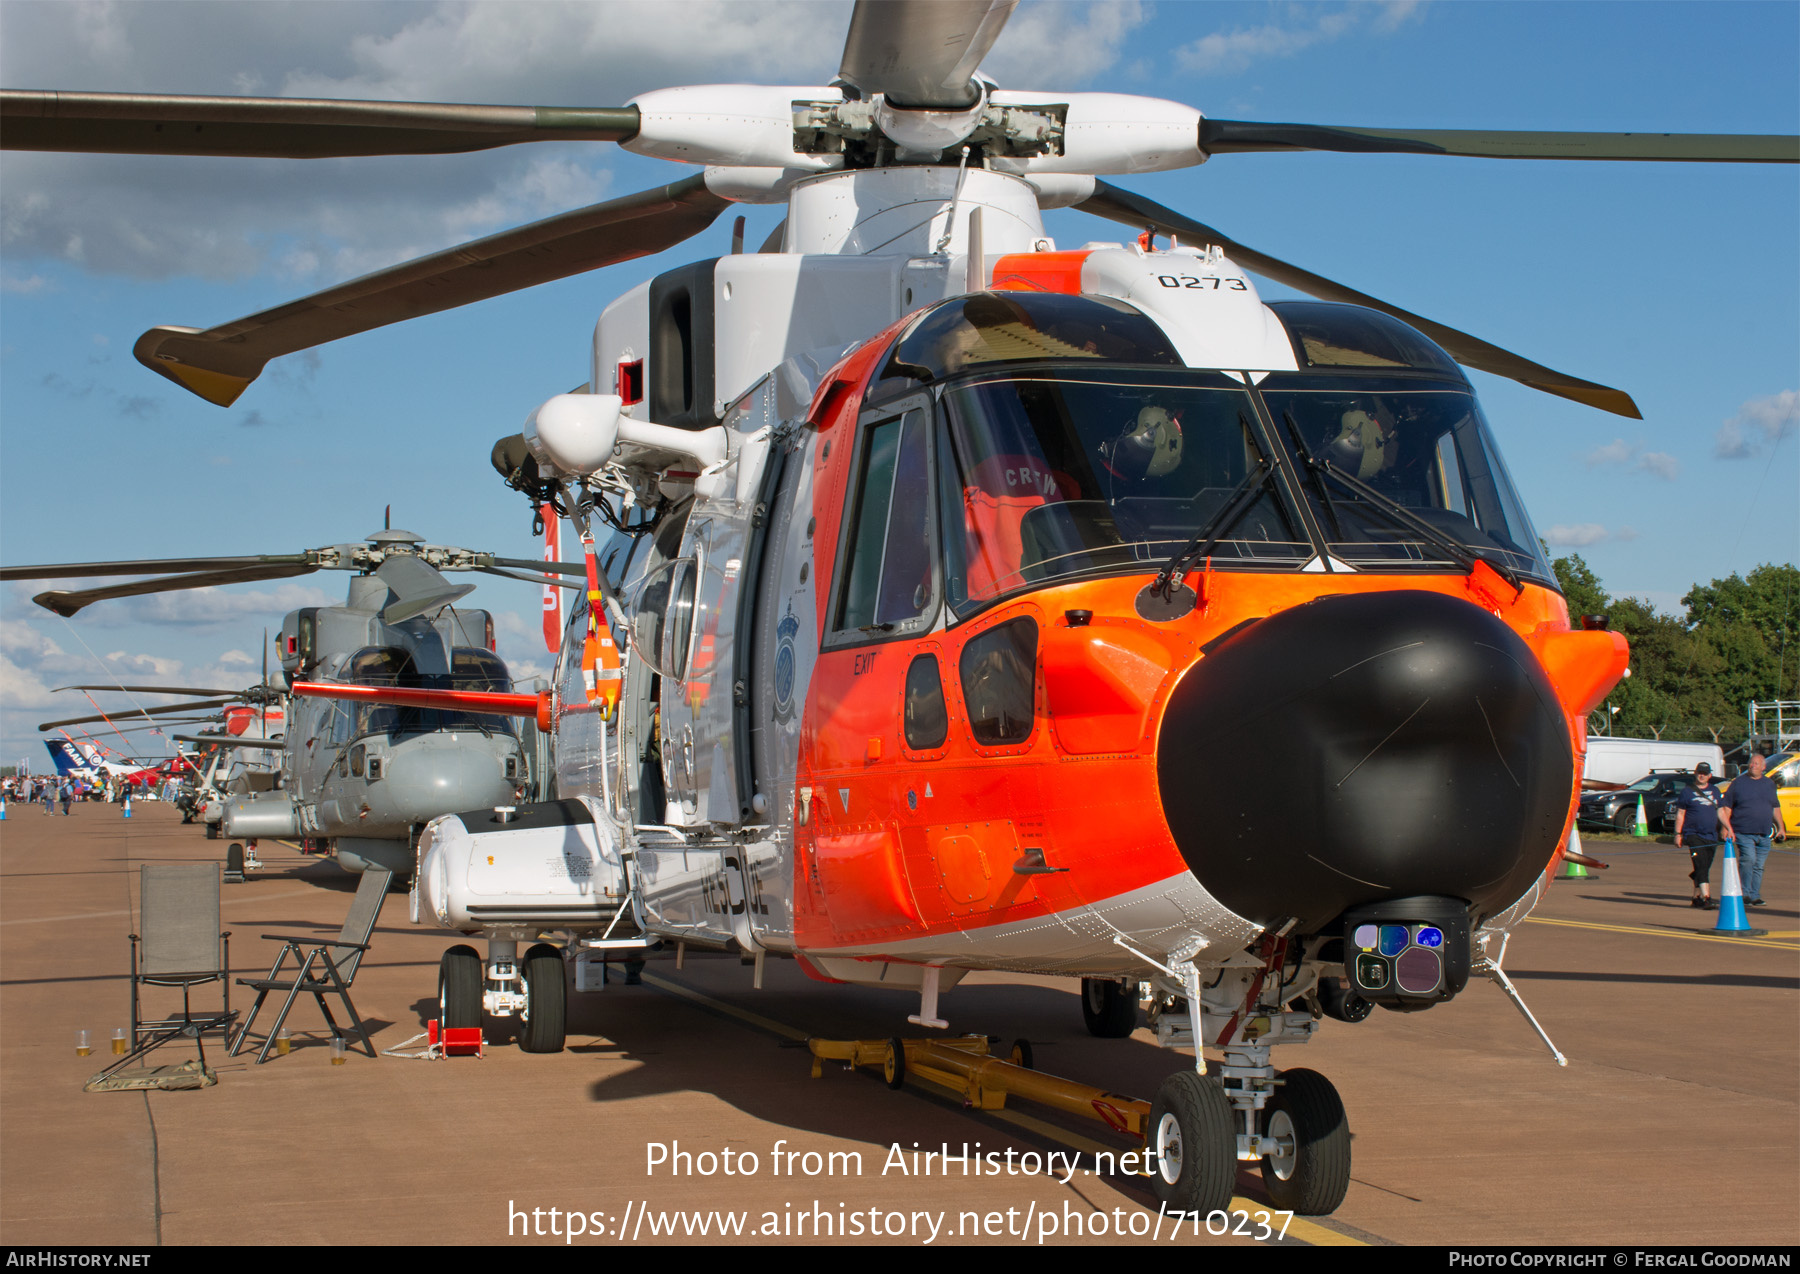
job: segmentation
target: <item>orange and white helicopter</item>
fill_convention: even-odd
[[[1322,1075],[1272,1066],[1271,1047],[1307,1041],[1321,1020],[1431,1007],[1499,968],[1506,937],[1538,901],[1575,809],[1586,714],[1626,670],[1627,646],[1597,618],[1571,617],[1459,362],[1623,415],[1632,401],[1273,259],[1103,179],[1262,150],[1795,162],[1800,139],[1374,130],[1217,120],[1176,102],[1124,95],[1003,89],[977,73],[1014,0],[860,0],[831,85],[675,87],[596,109],[7,93],[5,145],[47,149],[294,156],[452,152],[544,139],[591,139],[706,168],[684,180],[487,238],[214,329],[155,327],[136,346],[146,366],[218,404],[233,402],[272,356],[674,246],[738,203],[786,203],[786,221],[764,246],[666,272],[608,306],[595,329],[589,383],[543,402],[493,456],[507,482],[581,535],[588,579],[568,617],[553,689],[540,699],[490,695],[486,710],[536,713],[555,736],[558,801],[436,819],[419,841],[415,914],[489,943],[446,952],[439,980],[445,1026],[517,1012],[528,1050],[562,1047],[565,957],[581,947],[621,957],[675,941],[793,958],[819,980],[901,988],[919,996],[913,1023],[940,1029],[939,998],[973,968],[1079,976],[1091,1031],[1129,1034],[1145,999],[1157,1041],[1197,1056],[1159,1092],[1146,1128],[1158,1194],[1179,1208],[1222,1207],[1240,1161],[1259,1161],[1278,1205],[1316,1214],[1338,1206],[1349,1180],[1349,1133],[1341,1102]],[[1045,235],[1042,210],[1073,205],[1124,224],[1126,239],[1068,250]],[[360,697],[468,710],[454,692],[359,689]],[[1246,269],[1323,299],[1265,304]],[[295,695],[352,692],[298,682]]]

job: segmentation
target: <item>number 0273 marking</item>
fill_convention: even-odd
[[[1246,282],[1239,278],[1222,278],[1218,276],[1190,276],[1158,275],[1157,278],[1160,285],[1166,288],[1189,290],[1231,290],[1243,292],[1248,290]]]

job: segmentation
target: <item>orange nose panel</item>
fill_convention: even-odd
[[[1093,754],[1135,751],[1144,735],[1144,712],[1173,664],[1173,656],[1165,644],[1145,630],[1123,623],[1102,623],[1085,626],[1056,625],[1043,634],[1043,662],[1045,689],[1058,743],[1069,753]]]

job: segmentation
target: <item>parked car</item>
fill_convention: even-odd
[[[1610,830],[1629,833],[1635,829],[1638,800],[1642,796],[1648,826],[1654,830],[1673,831],[1675,801],[1683,789],[1693,783],[1692,770],[1654,770],[1622,789],[1584,793],[1579,801],[1578,820],[1580,827],[1596,830]]]

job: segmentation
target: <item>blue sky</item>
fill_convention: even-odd
[[[8,564],[208,553],[282,552],[359,538],[380,526],[383,509],[430,540],[532,557],[528,512],[487,467],[487,448],[545,398],[583,381],[593,322],[608,299],[661,269],[727,251],[730,217],[673,252],[359,337],[276,363],[231,410],[212,407],[143,370],[129,354],[138,333],[159,322],[209,327],[389,263],[561,210],[673,179],[685,170],[601,145],[557,144],[462,157],[290,162],[0,155],[0,559]],[[1478,389],[1532,517],[1557,552],[1580,550],[1610,588],[1674,609],[1690,584],[1800,554],[1800,166],[1524,162],[1305,154],[1227,156],[1181,172],[1117,180],[1270,253],[1573,374],[1633,393],[1647,419],[1629,422],[1477,373]],[[983,68],[1008,88],[1109,88],[1185,101],[1216,117],[1396,127],[1800,133],[1800,5],[1717,3],[1023,4]],[[834,3],[75,3],[0,1],[0,81],[4,86],[604,105],[661,85],[738,81],[824,83],[835,70],[849,7]],[[35,722],[85,706],[46,687],[117,673],[229,686],[255,680],[262,631],[292,606],[341,600],[341,575],[94,606],[69,626],[30,605],[20,585],[0,592],[0,760],[44,763]],[[486,579],[471,601],[501,613],[502,653],[525,675],[547,668],[529,587]],[[1047,224],[1063,246],[1123,236],[1106,222],[1060,211]],[[746,207],[755,244],[781,213]]]

